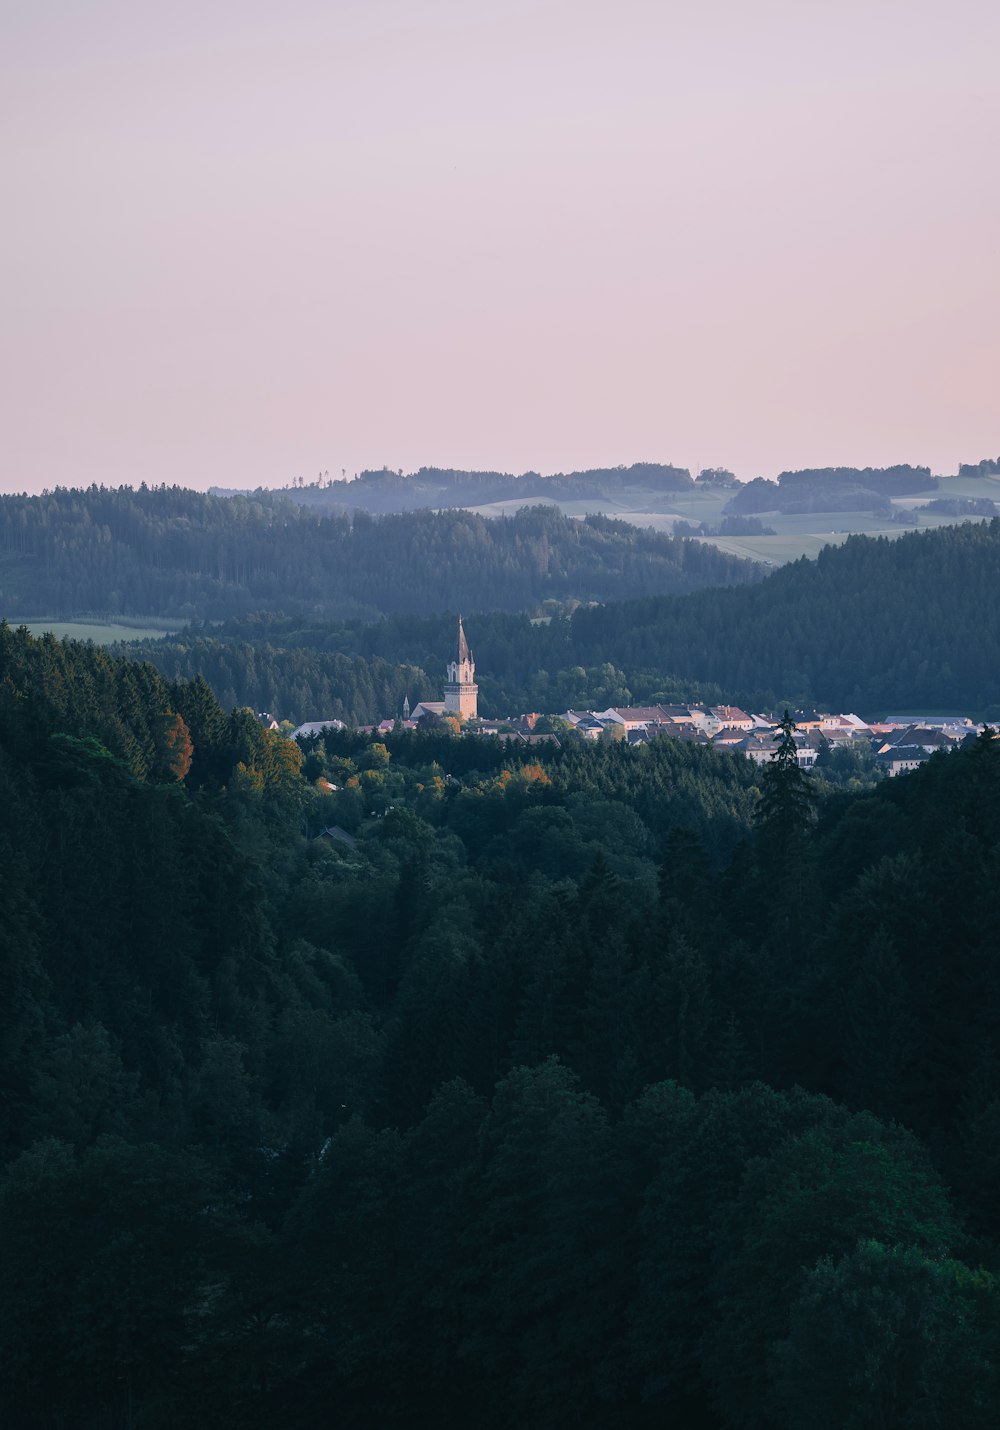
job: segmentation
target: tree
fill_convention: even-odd
[[[182,781],[186,778],[191,768],[193,756],[193,744],[187,727],[182,716],[169,710],[159,719],[157,731],[157,771],[175,780]]]
[[[881,1430],[890,1426],[908,1430],[927,1430],[940,1424],[967,1430],[988,1430],[995,1424],[1000,1378],[996,1349],[1000,1342],[1000,1282],[985,1271],[973,1272],[958,1262],[875,1240],[862,1240],[838,1261],[825,1257],[804,1276],[802,1289],[790,1311],[788,1336],[778,1344],[772,1359],[777,1401],[784,1409],[788,1430]]]
[[[798,750],[794,737],[796,726],[786,708],[777,728],[781,733],[776,747],[764,772],[757,821],[762,837],[778,857],[786,855],[792,845],[810,825],[814,817],[816,799],[815,790],[799,765]]]

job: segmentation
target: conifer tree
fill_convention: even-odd
[[[798,750],[794,737],[796,726],[786,707],[778,728],[781,732],[777,746],[764,773],[757,822],[763,838],[778,852],[784,853],[790,843],[803,833],[813,820],[816,800],[815,792],[798,762]]]

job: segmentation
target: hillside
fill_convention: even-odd
[[[535,471],[517,475],[495,471],[467,471],[426,466],[408,475],[387,469],[362,471],[351,483],[323,478],[309,484],[297,484],[274,493],[317,511],[340,512],[359,510],[382,514],[424,508],[471,507],[500,502],[531,504],[541,499],[571,501],[602,498],[627,490],[640,489],[652,494],[690,491],[695,484],[688,470],[661,463],[635,463],[628,467],[600,468],[543,476]],[[224,488],[212,489],[219,496],[235,495]],[[272,494],[257,491],[256,496],[265,500]]]
[[[686,469],[650,463],[540,476],[423,468],[409,475],[388,471],[367,471],[351,482],[322,480],[253,495],[256,501],[289,500],[316,512],[389,511],[428,507],[462,507],[486,516],[509,515],[528,503],[548,502],[571,517],[598,513],[672,534],[696,535],[718,549],[775,566],[844,542],[852,533],[896,535],[908,529],[930,530],[968,518],[993,516],[1000,508],[1000,474],[993,460],[961,465],[958,476],[934,477],[928,467],[903,464],[882,468],[833,467],[784,471],[773,481],[739,481],[726,469],[706,468],[694,479]]]
[[[108,615],[218,619],[259,609],[373,617],[383,613],[540,609],[543,603],[600,600],[694,590],[707,585],[751,582],[762,573],[753,564],[686,541],[597,516],[573,522],[551,507],[528,509],[496,522],[461,511],[422,511],[380,517],[316,515],[287,500],[225,499],[176,488],[92,489],[81,491],[60,490],[38,497],[0,496],[0,614],[8,617]]]
[[[306,1430],[317,1425],[553,1430],[674,1424],[705,1430],[798,1430],[868,1424],[874,1398],[884,1424],[992,1430],[1000,1384],[996,1143],[1000,1093],[992,1047],[1000,1005],[995,939],[1000,881],[1000,742],[987,736],[865,796],[830,795],[814,816],[806,775],[676,743],[517,752],[476,738],[332,736],[306,756],[241,713],[227,717],[201,682],[182,686],[88,646],[36,640],[0,626],[0,952],[4,1117],[0,1126],[0,1418],[10,1427],[143,1425],[148,1430]]]
[[[655,698],[733,700],[757,706],[822,704],[872,715],[887,709],[954,708],[995,719],[1000,715],[1000,520],[905,535],[896,541],[862,537],[784,567],[752,587],[709,590],[685,596],[609,603],[540,625],[518,615],[483,614],[469,622],[484,715],[647,702]],[[227,703],[247,703],[301,720],[333,715],[364,722],[397,714],[404,696],[435,699],[455,634],[453,616],[397,616],[372,624],[263,616],[128,648],[171,675],[203,674]]]

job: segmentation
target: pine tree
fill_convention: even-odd
[[[798,764],[798,749],[794,739],[796,727],[787,708],[778,726],[781,733],[777,746],[763,775],[762,790],[756,820],[763,840],[777,853],[784,854],[791,843],[807,829],[814,819],[816,799],[815,790]]]

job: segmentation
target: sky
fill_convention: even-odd
[[[643,460],[729,467],[744,479],[808,465],[922,463],[941,473],[1000,452],[1000,7],[995,0],[504,0],[269,0],[34,0],[5,8],[0,29],[0,142],[5,214],[0,229],[0,491],[143,482],[255,487],[385,466],[557,471]]]

